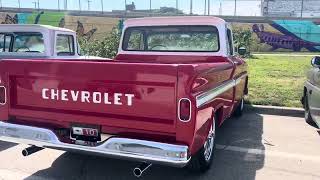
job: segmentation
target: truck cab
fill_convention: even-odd
[[[10,24],[0,25],[0,58],[10,58],[14,59],[21,58],[51,58],[68,59],[81,58],[80,53],[80,49],[77,42],[78,42],[76,32],[65,28],[61,28],[45,25],[40,25],[36,24],[32,25]]]

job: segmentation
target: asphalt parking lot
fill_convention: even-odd
[[[300,179],[307,180],[320,179],[320,137],[316,128],[307,124],[302,117],[295,117],[259,114],[250,111],[240,118],[227,120],[223,126],[218,130],[217,145],[214,163],[211,169],[206,174],[197,174],[191,173],[184,169],[179,169],[154,165],[139,179],[166,180],[188,179],[197,180],[255,180],[271,180],[285,179],[296,180]],[[0,142],[0,179],[12,180],[17,179],[35,180],[50,179],[82,180],[86,179],[91,180],[120,180],[137,179],[132,174],[133,169],[138,163],[84,155],[68,153],[60,151],[46,149],[39,152],[28,157],[23,157],[20,152],[27,146],[3,142]]]

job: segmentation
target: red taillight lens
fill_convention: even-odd
[[[6,90],[4,86],[0,86],[0,105],[4,105],[6,102]]]
[[[181,121],[185,121],[185,122],[190,120],[191,116],[191,101],[189,99],[183,98],[184,99],[180,99],[179,104],[179,118]]]

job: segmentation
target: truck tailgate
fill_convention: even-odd
[[[37,119],[37,121],[57,121],[67,123],[79,123],[97,125],[102,126],[102,129],[109,127],[128,128],[169,133],[175,133],[176,107],[176,103],[177,65],[171,64],[137,63],[108,62],[90,61],[55,60],[1,60],[1,75],[4,80],[9,95],[8,102],[8,116],[11,117],[26,119]]]

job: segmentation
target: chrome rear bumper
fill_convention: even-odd
[[[187,146],[162,143],[150,141],[122,138],[112,137],[103,142],[101,145],[93,147],[66,143],[59,141],[58,137],[52,131],[47,129],[28,126],[13,124],[4,122],[0,122],[0,140],[17,143],[27,144],[47,148],[69,151],[75,151],[95,154],[109,157],[116,158],[160,164],[177,167],[184,167],[188,163],[190,159],[188,156],[188,148]]]

